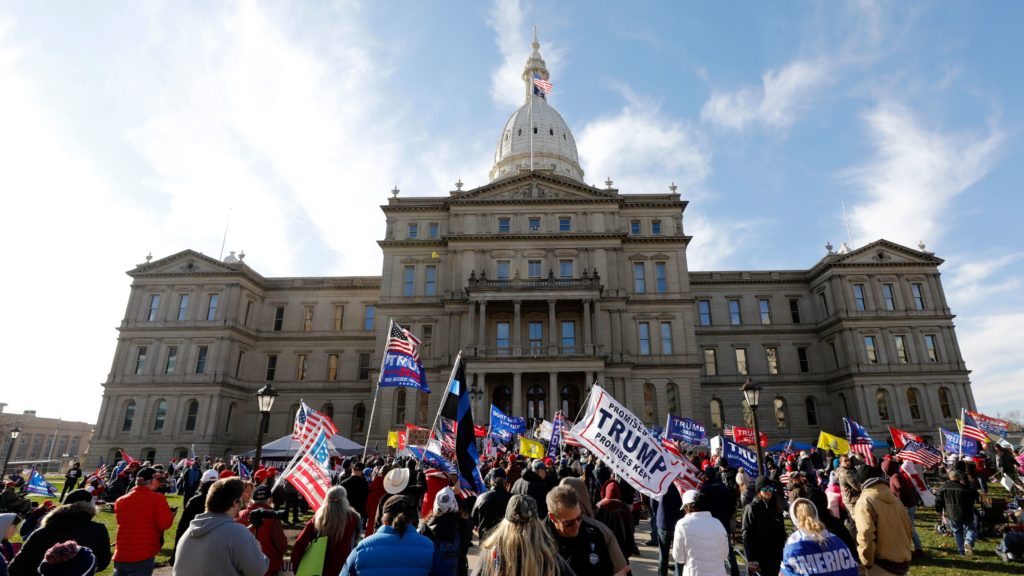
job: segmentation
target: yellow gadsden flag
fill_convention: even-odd
[[[398,433],[395,431],[389,431],[388,435],[387,444],[389,447],[396,448],[398,447]]]
[[[520,446],[519,453],[531,458],[544,458],[545,454],[545,448],[542,442],[527,439],[520,436]]]
[[[846,454],[850,452],[849,443],[844,439],[824,432],[820,432],[819,440],[817,444],[818,448],[831,450],[837,454]]]

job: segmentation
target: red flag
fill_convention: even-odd
[[[129,466],[133,463],[141,463],[140,461],[133,458],[129,455],[123,450],[120,451],[122,460],[124,460]]]
[[[488,431],[487,427],[474,425],[474,433],[476,437],[488,437]]]
[[[754,443],[754,432],[752,428],[738,427],[732,427],[734,441],[738,444],[746,446],[753,445]],[[768,439],[766,433],[760,432],[760,441],[762,449],[768,447]]]
[[[403,450],[406,446],[406,431],[398,431],[397,434],[398,439],[398,443],[397,450]]]
[[[924,440],[920,437],[911,433],[896,428],[890,425],[888,428],[896,449],[903,449],[907,441],[913,441],[924,444]]]
[[[329,467],[330,457],[330,445],[329,440],[324,431],[321,431],[316,439],[305,452],[293,469],[287,472],[284,478],[296,488],[303,496],[315,511],[321,507],[332,484]]]

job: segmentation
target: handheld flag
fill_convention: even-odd
[[[977,440],[983,443],[988,442],[988,437],[985,431],[981,429],[976,419],[972,416],[972,412],[962,409],[962,418],[961,433],[963,437]]]
[[[753,428],[733,426],[728,428],[731,432],[732,438],[736,443],[746,446],[750,445],[754,445],[754,432]],[[760,432],[760,439],[761,447],[765,449],[768,445],[768,437],[764,432]]]
[[[987,416],[970,410],[966,410],[965,414],[970,417],[978,428],[987,434],[1000,437],[1005,439],[1008,433],[1009,423],[1008,421]]]
[[[907,442],[896,458],[917,463],[927,469],[942,463],[942,455],[938,450],[931,446],[911,440]]]
[[[903,449],[905,445],[909,441],[914,441],[923,444],[924,440],[920,437],[909,432],[904,431],[889,425],[888,429],[892,438],[894,447],[897,449]]]
[[[515,434],[525,434],[526,424],[525,419],[520,417],[512,417],[508,416],[496,406],[492,404],[490,412],[490,433],[501,441],[509,442]]]
[[[755,478],[759,476],[757,462],[757,457],[756,452],[722,437],[722,455],[727,461],[731,467],[737,468],[743,468],[751,477]]]
[[[441,406],[440,415],[455,421],[456,425],[456,453],[460,484],[463,489],[477,493],[483,493],[486,489],[478,468],[479,460],[475,439],[468,387],[466,383],[465,366],[460,354],[456,360],[444,400]]]
[[[128,465],[130,465],[133,463],[141,463],[140,461],[133,458],[129,455],[123,450],[120,451],[122,460]]]
[[[541,459],[545,457],[545,452],[543,442],[528,439],[524,437],[519,437],[519,453],[528,457]]]
[[[961,436],[960,434],[940,428],[940,431],[944,437],[944,451],[952,453],[961,453],[967,456],[975,456],[978,452],[978,444],[975,440]]]
[[[823,432],[820,432],[819,439],[817,445],[818,448],[829,450],[837,454],[848,454],[850,451],[849,443],[844,439],[840,437]]]
[[[665,439],[676,440],[689,444],[694,445],[700,444],[705,436],[705,428],[700,423],[688,418],[681,418],[672,414],[668,414],[664,434]]]
[[[398,448],[398,433],[395,431],[389,431],[388,433],[387,446],[393,448]]]
[[[285,474],[284,479],[291,483],[306,500],[315,511],[321,507],[331,486],[331,479],[329,466],[331,447],[328,436],[321,429],[316,438],[303,455],[296,466]]]
[[[238,463],[238,469],[239,477],[243,480],[249,480],[251,476],[250,471],[248,467],[243,461],[239,460]]]
[[[56,497],[58,492],[54,485],[45,480],[42,474],[38,472],[35,468],[32,468],[31,475],[24,488],[25,493],[51,497]]]
[[[410,387],[429,393],[430,389],[426,380],[426,375],[418,352],[421,342],[408,330],[402,327],[398,323],[391,321],[388,339],[386,343],[380,378],[378,383],[380,387]]]
[[[561,411],[557,411],[552,424],[552,431],[547,450],[547,456],[553,458],[557,458],[561,449],[563,429],[565,425],[564,422],[564,417]]]
[[[292,439],[305,443],[317,429],[322,427],[329,439],[337,434],[337,429],[330,417],[323,413],[312,409],[303,400],[299,405],[293,427]]]
[[[870,466],[876,466],[876,460],[872,451],[873,445],[873,441],[862,426],[848,418],[844,418],[844,426],[851,451],[862,456],[866,464]]]

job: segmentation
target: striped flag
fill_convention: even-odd
[[[426,380],[426,375],[419,355],[420,341],[411,332],[392,320],[389,329],[382,362],[382,369],[378,382],[378,387],[409,387],[418,389],[427,393],[431,392]]]
[[[304,442],[319,428],[322,428],[328,436],[330,438],[337,434],[337,429],[333,422],[326,414],[312,409],[303,401],[300,405],[297,411],[293,428],[292,439]]]
[[[1001,419],[995,418],[973,411],[967,410],[966,414],[970,416],[975,422],[978,428],[990,435],[1004,438],[1008,435],[1009,422]]]
[[[981,429],[973,413],[962,408],[962,421],[961,434],[965,437],[975,439],[983,443],[988,442],[988,437],[985,431]]]
[[[890,425],[888,428],[893,441],[893,444],[896,449],[903,449],[905,445],[908,441],[914,441],[920,443],[924,443],[924,440],[918,436],[906,431],[898,429]]]
[[[439,433],[443,455],[454,455],[456,442],[456,428],[458,424],[442,420],[439,423]]]
[[[672,481],[681,495],[688,490],[695,490],[699,489],[701,483],[700,472],[687,458],[681,458],[681,464],[683,471]]]
[[[873,445],[873,441],[863,427],[857,423],[847,418],[844,418],[844,426],[851,451],[862,456],[865,462],[870,466],[876,466],[876,460],[872,451]]]
[[[386,343],[385,352],[397,352],[411,357],[415,361],[419,362],[420,358],[418,353],[421,343],[412,333],[395,322],[392,322],[389,337]]]
[[[942,455],[937,449],[929,445],[912,440],[906,442],[903,449],[896,457],[900,459],[917,463],[927,469],[942,462]]]
[[[535,89],[535,93],[542,96],[548,94],[552,93],[552,84],[548,81],[541,78],[539,74],[535,72],[533,80],[533,84],[540,92]]]
[[[320,430],[316,438],[299,460],[295,467],[286,473],[283,479],[292,484],[314,510],[318,510],[322,505],[331,486],[330,459],[331,446],[329,439],[324,430]]]

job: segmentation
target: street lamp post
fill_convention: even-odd
[[[16,426],[10,431],[10,443],[4,457],[3,465],[0,469],[0,478],[5,477],[6,469],[10,459],[11,453],[14,449],[15,443],[21,432],[20,427]]]
[[[759,425],[757,407],[758,409],[760,391],[763,390],[761,386],[748,377],[746,381],[740,389],[743,393],[747,403],[751,410],[753,418],[754,437],[756,449],[758,472],[759,476],[764,474],[763,450],[761,446]]]
[[[280,395],[269,383],[256,392],[256,396],[258,404],[258,408],[261,415],[258,429],[257,444],[253,466],[253,474],[260,465],[264,435],[264,431],[269,414],[276,399]]]

